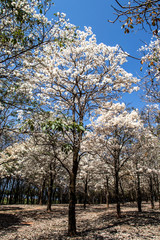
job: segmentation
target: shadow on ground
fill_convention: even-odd
[[[7,211],[12,211],[23,210],[23,208],[22,207],[12,206],[14,205],[10,206],[1,205],[1,207],[0,211],[4,211],[2,212]]]
[[[125,226],[136,227],[136,228],[149,225],[156,226],[156,227],[160,226],[160,212],[150,212],[152,211],[146,212],[148,211],[140,213],[133,211],[128,211],[124,213],[123,213],[121,217],[122,218],[117,219],[115,215],[115,213],[109,214],[104,215],[97,219],[95,223],[92,222],[92,223],[94,227],[91,226],[90,222],[87,223],[88,227],[89,228],[81,232],[79,232],[79,235],[86,237],[91,233],[95,233],[96,235],[96,238],[94,239],[107,239],[96,234],[98,232],[103,232],[105,231],[112,235],[112,239],[114,240],[114,234],[118,233],[117,232],[116,227],[119,226],[123,226],[125,229]],[[103,227],[98,227],[98,223],[102,223],[103,221]],[[105,228],[104,226],[105,224]]]
[[[132,227],[137,228],[143,226],[151,225],[156,227],[160,227],[160,211],[149,210],[139,213],[135,210],[135,207],[130,205],[130,208],[127,209],[123,208],[121,218],[117,219],[115,211],[115,206],[112,206],[108,211],[104,205],[99,206],[93,205],[87,206],[87,210],[84,210],[82,205],[77,205],[76,209],[77,215],[77,230],[79,231],[77,237],[73,238],[74,240],[79,239],[98,239],[117,240],[116,236],[117,232],[116,226],[122,226],[124,230],[126,226],[127,227]],[[46,225],[48,220],[52,220],[52,218],[54,223],[58,219],[66,218],[67,216],[68,209],[67,205],[53,205],[52,212],[47,212],[45,207],[41,208],[37,206],[34,208],[13,207],[6,206],[6,209],[2,209],[3,213],[0,213],[0,230],[4,229],[3,230],[4,235],[8,232],[14,232],[23,225],[27,225],[27,223],[23,222],[23,219],[27,218],[31,221],[41,220],[46,220]],[[35,240],[45,240],[43,239],[52,240],[58,240],[73,239],[67,237],[67,231],[57,232],[44,233]],[[90,219],[82,218],[81,216],[86,214],[93,214],[95,218]],[[104,231],[109,236],[106,238],[101,235]],[[7,213],[7,210],[12,212]]]
[[[94,221],[84,219],[86,220],[77,221],[77,229],[85,229],[83,230],[78,232],[76,237],[72,238],[75,240],[81,239],[89,239],[87,240],[94,239],[101,240],[105,239],[110,240],[117,240],[117,237],[115,236],[118,232],[116,228],[118,226],[123,226],[124,232],[126,227],[131,227],[135,228],[152,225],[156,227],[160,227],[160,212],[157,212],[153,210],[145,211],[141,213],[135,211],[135,209],[130,211],[127,211],[123,212],[121,218],[117,218],[116,215],[115,211],[111,211],[116,208],[113,208],[115,207],[110,208],[111,212],[107,212],[106,208],[105,207],[100,209],[99,207],[89,207],[85,210],[84,211],[82,207],[80,207],[76,210],[78,214],[90,212],[94,213],[105,212],[99,218]],[[55,234],[51,234],[47,235],[47,239],[50,240],[55,239],[53,240],[58,240],[73,239],[68,237],[67,238],[67,233],[62,232],[64,233]],[[45,236],[41,235],[38,239],[39,240],[43,240]],[[108,237],[104,237],[101,235],[104,231]],[[103,225],[101,228],[101,224]]]
[[[6,229],[13,226],[19,225],[21,222],[21,218],[12,214],[1,214],[0,212],[0,230],[4,230],[4,228]]]

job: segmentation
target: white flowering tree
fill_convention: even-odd
[[[16,70],[23,66],[23,59],[24,55],[31,55],[37,47],[41,46],[49,41],[53,41],[53,35],[49,34],[53,26],[53,23],[47,19],[46,15],[51,6],[52,1],[48,0],[20,0],[16,1],[12,0],[2,0],[0,3],[0,72],[0,137],[3,142],[8,135],[7,129],[13,129],[14,124],[13,120],[17,121],[17,111],[23,109],[35,109],[35,102],[30,98],[28,85],[20,75],[16,74]]]
[[[66,179],[64,170],[57,160],[55,155],[58,151],[59,159],[60,157],[61,147],[60,150],[57,142],[56,146],[56,150],[52,148],[53,142],[48,143],[49,139],[48,135],[44,133],[38,133],[33,135],[30,139],[25,140],[25,141],[13,144],[13,146],[10,146],[4,150],[1,154],[1,159],[0,164],[3,163],[1,166],[1,176],[6,176],[8,175],[16,178],[23,179],[34,186],[36,186],[39,190],[39,202],[43,203],[44,188],[47,188],[48,195],[47,206],[47,210],[51,212],[51,206],[53,194],[53,190],[58,183],[59,182],[64,182],[63,179],[67,180]],[[54,140],[51,141],[55,141],[56,137],[55,135]]]
[[[90,147],[90,145],[88,148],[88,139],[86,138],[83,142],[82,148],[84,152],[87,151],[87,152],[80,162],[78,175],[77,180],[77,188],[82,192],[84,197],[83,201],[84,205],[84,209],[86,208],[86,204],[90,202],[94,203],[94,198],[95,198],[94,194],[95,192],[100,193],[100,199],[102,195],[102,193],[104,193],[106,201],[106,207],[109,208],[109,198],[112,182],[113,176],[110,168],[100,156],[94,150],[95,146]],[[90,196],[92,192],[93,192],[92,196]]]
[[[0,4],[1,11],[0,16],[0,27],[1,31],[0,50],[0,85],[3,90],[4,91],[0,91],[0,109],[9,105],[14,107],[17,101],[20,104],[23,101],[20,99],[22,92],[19,88],[21,83],[23,83],[23,79],[20,78],[20,76],[14,74],[14,70],[23,64],[22,55],[27,54],[31,54],[34,49],[52,39],[52,37],[49,33],[52,25],[45,15],[48,10],[50,6],[51,1],[39,1],[35,0],[31,1],[26,0],[16,1],[10,0],[12,1],[1,1]],[[14,94],[18,91],[19,95]],[[25,97],[25,91],[24,94]]]
[[[146,163],[144,168],[143,168],[146,174],[148,175],[150,188],[151,202],[152,208],[154,207],[153,196],[153,192],[157,191],[157,195],[159,199],[159,177],[160,161],[159,156],[160,136],[160,112],[159,105],[157,104],[147,105],[146,107],[142,112],[142,117],[145,123],[147,130],[145,134],[144,143],[144,147],[143,152],[144,150],[144,159],[146,159],[145,163]],[[155,189],[155,191],[152,190]]]
[[[94,155],[88,154],[86,154],[81,160],[79,166],[79,170],[77,178],[77,190],[78,190],[82,193],[83,199],[83,203],[84,209],[86,208],[86,204],[90,202],[90,196],[91,189],[94,193],[97,189],[99,190],[104,188],[104,179],[102,173],[101,165],[103,165],[103,171],[105,167],[100,159],[99,158],[99,162],[97,159]]]
[[[69,208],[69,220],[68,231],[70,235],[76,235],[75,205],[76,197],[76,178],[80,159],[82,154],[81,149],[82,136],[84,129],[84,125],[91,112],[101,104],[106,101],[119,97],[122,92],[132,92],[136,87],[131,85],[137,83],[138,79],[133,77],[132,74],[127,73],[121,66],[126,60],[126,54],[123,53],[118,46],[112,47],[107,46],[104,44],[97,44],[95,35],[92,32],[90,28],[85,28],[85,31],[76,30],[76,28],[64,20],[62,28],[60,28],[57,34],[57,39],[61,39],[61,43],[65,42],[65,44],[60,44],[60,42],[53,44],[49,44],[43,47],[43,51],[36,52],[34,58],[25,58],[25,64],[27,69],[23,68],[21,71],[26,82],[29,82],[34,94],[36,93],[36,100],[38,100],[45,106],[44,109],[49,109],[53,111],[57,110],[71,118],[72,126],[68,140],[72,146],[72,164],[68,167],[68,171],[70,178],[70,184],[69,189],[70,193]]]
[[[139,142],[143,125],[140,119],[139,113],[135,110],[128,112],[126,109],[125,104],[116,103],[114,104],[110,103],[106,103],[104,106],[97,111],[99,115],[97,119],[92,121],[93,133],[88,133],[87,138],[88,136],[88,147],[97,153],[110,168],[114,177],[114,185],[115,197],[117,205],[117,216],[120,217],[120,202],[119,189],[120,179],[126,171],[126,164],[132,157],[139,148]]]
[[[160,149],[159,138],[156,136],[147,128],[145,132],[144,131],[143,145],[141,150],[141,154],[143,157],[143,164],[141,163],[139,163],[138,171],[141,172],[139,173],[143,172],[148,182],[150,199],[151,203],[151,207],[154,208],[154,200],[155,194],[160,202],[159,178],[160,174]]]

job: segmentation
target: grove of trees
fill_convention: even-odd
[[[0,5],[2,10],[0,22],[1,34],[0,47],[1,51],[0,66],[0,204],[7,204],[19,203],[28,204],[47,204],[46,210],[50,212],[52,203],[68,203],[68,235],[73,236],[77,234],[76,219],[76,203],[82,203],[85,209],[87,204],[106,203],[106,209],[110,203],[116,203],[117,218],[121,216],[121,204],[126,201],[136,201],[139,213],[143,210],[141,204],[143,200],[150,200],[152,209],[154,206],[154,202],[158,200],[160,208],[160,149],[159,145],[160,137],[159,83],[160,71],[159,59],[160,55],[159,26],[159,1],[143,1],[138,5],[137,1],[130,1],[128,5],[122,6],[119,1],[115,1],[122,10],[113,7],[119,17],[125,16],[124,24],[125,32],[129,33],[128,29],[142,23],[142,27],[148,26],[153,33],[153,38],[149,45],[142,46],[143,55],[140,62],[145,71],[144,78],[140,79],[127,72],[122,66],[126,61],[127,56],[118,45],[111,47],[104,44],[97,44],[96,38],[90,27],[80,30],[66,19],[64,14],[57,13],[51,22],[46,16],[53,1],[39,0],[24,1],[1,0]],[[127,108],[126,104],[118,102],[124,93],[132,93],[142,87],[144,91],[143,97],[148,104],[141,112],[137,109]]]

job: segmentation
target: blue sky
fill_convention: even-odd
[[[143,42],[149,43],[150,39],[150,35],[144,31],[139,31],[136,29],[129,34],[124,34],[124,32],[121,28],[121,23],[117,22],[113,24],[108,22],[108,20],[114,20],[115,18],[114,11],[111,6],[112,5],[117,6],[114,0],[98,0],[100,1],[94,0],[54,0],[54,6],[52,9],[52,13],[59,12],[64,12],[69,19],[71,23],[77,25],[82,31],[84,28],[84,26],[88,26],[92,27],[93,32],[96,36],[97,40],[97,44],[102,42],[107,45],[112,46],[119,44],[123,49],[123,50],[136,57],[141,57],[140,53],[137,51],[140,47],[145,44]],[[128,58],[128,62],[123,65],[123,66],[127,71],[132,73],[133,75],[138,77],[141,74],[140,69],[140,61],[131,59],[133,58]],[[124,102],[129,103],[134,107],[139,108],[143,107],[146,103],[143,103],[139,97],[140,93],[129,94],[124,96]]]

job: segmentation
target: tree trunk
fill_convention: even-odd
[[[86,177],[85,181],[84,192],[84,203],[83,206],[85,210],[86,208],[87,200],[87,196],[88,182]]]
[[[42,185],[40,191],[39,200],[39,204],[42,205],[44,204],[44,196],[45,182],[45,178],[42,183]]]
[[[75,212],[76,196],[76,174],[72,172],[70,175],[70,179],[69,194],[69,206],[68,223],[68,232],[69,236],[75,236],[76,234],[76,217]]]
[[[53,186],[53,175],[51,169],[51,165],[50,167],[50,172],[49,181],[48,194],[47,209],[47,211],[51,211],[52,198]]]
[[[117,216],[119,219],[121,215],[120,204],[119,189],[119,175],[117,170],[115,173],[115,195],[116,201],[117,207],[116,205],[117,212]]]
[[[78,168],[78,161],[79,147],[77,147],[77,142],[75,141],[73,149],[73,163],[72,172],[70,172],[70,177],[69,194],[69,204],[68,221],[68,235],[71,236],[75,236],[76,234],[76,215],[75,211],[76,197],[76,180]]]
[[[12,200],[13,200],[13,189],[14,189],[14,183],[15,183],[15,179],[13,179],[13,182],[12,179],[10,179],[10,183],[12,186],[10,192],[9,204],[12,204],[13,203]],[[11,182],[12,182],[12,183]]]
[[[7,184],[8,186],[9,179],[7,178],[5,182],[3,184],[3,188],[0,193],[0,202],[2,205],[3,201],[3,197]]]
[[[27,204],[29,204],[29,197],[30,189],[30,185],[29,183],[27,190],[27,194],[26,192],[27,196],[26,195],[27,198]]]
[[[156,182],[157,196],[159,204],[159,210],[160,208],[160,187],[158,173],[156,176]]]
[[[32,206],[34,202],[33,195],[33,189],[30,190],[30,197]]]
[[[151,175],[150,178],[150,196],[151,204],[151,208],[154,209],[154,199],[153,186],[153,180]]]
[[[109,180],[107,176],[106,178],[106,202],[107,210],[109,207]]]
[[[120,218],[121,216],[120,203],[119,188],[119,154],[117,154],[116,150],[115,153],[114,165],[115,177],[114,175],[115,180],[114,178],[115,184],[114,182],[115,186],[115,195],[116,203],[117,217]]]
[[[18,203],[19,193],[19,187],[20,181],[18,177],[16,180],[15,192],[14,197],[14,202],[15,204]]]
[[[137,173],[137,200],[138,212],[142,212],[141,204],[142,204],[141,190],[140,185],[140,175],[141,174]]]
[[[77,132],[76,127],[73,127],[72,134],[73,132],[73,150],[72,169],[70,172],[69,176],[70,176],[69,195],[69,201],[68,220],[68,235],[71,236],[75,236],[76,234],[76,215],[75,211],[76,197],[76,180],[79,162],[79,155],[80,147],[80,143],[82,139],[82,131]],[[74,95],[73,98],[72,115],[72,119],[73,123],[78,123],[76,120],[76,108],[75,99],[76,95]],[[81,114],[79,117],[79,124],[83,125],[83,117]]]

